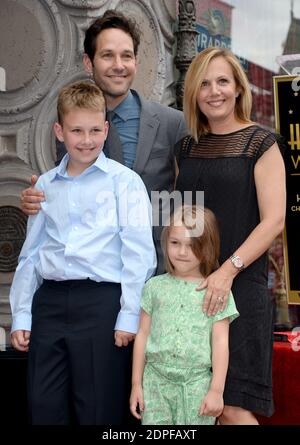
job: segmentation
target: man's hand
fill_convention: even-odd
[[[129,342],[133,341],[135,337],[135,334],[123,331],[117,331],[119,330],[115,331],[115,345],[119,347],[126,346],[128,346]]]
[[[31,180],[31,187],[24,190],[21,195],[21,208],[24,213],[29,216],[29,215],[33,215],[37,214],[41,207],[40,203],[45,200],[44,193],[35,189],[34,187],[38,179],[37,175],[32,175]]]
[[[14,348],[18,350],[23,352],[27,352],[29,348],[29,346],[30,336],[31,332],[26,330],[15,330],[11,335],[11,342]]]

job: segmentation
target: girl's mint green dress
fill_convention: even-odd
[[[142,308],[152,317],[151,330],[146,347],[146,361],[143,380],[145,407],[142,417],[142,424],[147,425],[211,425],[215,424],[215,418],[207,416],[199,416],[198,413],[201,403],[209,388],[212,375],[211,368],[211,337],[213,323],[229,316],[230,322],[239,316],[231,293],[227,305],[223,312],[218,312],[215,316],[209,317],[201,311],[205,290],[196,292],[197,283],[178,279],[169,274],[165,274],[154,277],[148,281],[144,287],[141,304]]]

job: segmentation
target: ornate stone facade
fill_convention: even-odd
[[[55,143],[52,133],[52,125],[56,117],[56,100],[58,92],[63,85],[86,77],[81,61],[82,57],[84,32],[91,22],[108,8],[117,9],[135,18],[142,30],[142,40],[139,53],[139,68],[134,87],[147,97],[171,105],[175,103],[174,86],[173,53],[174,39],[173,26],[176,16],[176,1],[170,0],[1,0],[0,31],[0,221],[0,264],[11,264],[7,267],[0,267],[0,325],[9,331],[11,321],[8,300],[9,290],[13,275],[12,259],[17,255],[20,247],[20,237],[24,236],[24,222],[19,213],[20,204],[19,199],[21,191],[29,185],[31,174],[40,174],[53,167],[55,156]]]
[[[177,104],[177,108],[182,110],[183,100],[184,83],[185,75],[189,66],[197,52],[197,36],[198,32],[196,30],[196,14],[194,1],[190,0],[179,0],[178,30],[176,31],[177,39],[177,51],[175,61],[176,66],[179,70],[180,74],[176,87]]]

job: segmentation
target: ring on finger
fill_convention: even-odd
[[[218,303],[223,303],[224,302],[224,298],[222,297],[218,297],[217,299]]]

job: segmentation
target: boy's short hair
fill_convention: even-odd
[[[171,216],[169,225],[164,227],[161,238],[162,249],[164,254],[166,271],[171,274],[174,274],[174,268],[168,256],[167,249],[167,245],[171,227],[174,226],[182,225],[188,230],[194,231],[196,225],[195,221],[197,217],[197,225],[203,225],[203,231],[201,235],[197,236],[191,236],[191,248],[193,253],[200,262],[199,270],[203,277],[206,277],[219,267],[220,243],[219,227],[214,213],[210,210],[201,206],[192,205],[184,205],[177,208]]]
[[[58,122],[62,125],[64,116],[70,111],[76,108],[86,109],[98,111],[105,113],[106,108],[105,104],[105,100],[102,92],[100,88],[94,83],[87,81],[80,81],[73,83],[66,86],[60,91],[58,98],[57,104],[57,108]]]
[[[113,28],[122,30],[132,38],[134,50],[134,55],[137,56],[139,44],[140,44],[140,30],[137,24],[133,18],[129,18],[124,15],[119,11],[113,10],[107,10],[102,16],[94,21],[87,30],[85,34],[84,45],[84,51],[88,56],[92,63],[95,55],[96,47],[96,41],[99,34],[104,30]]]

